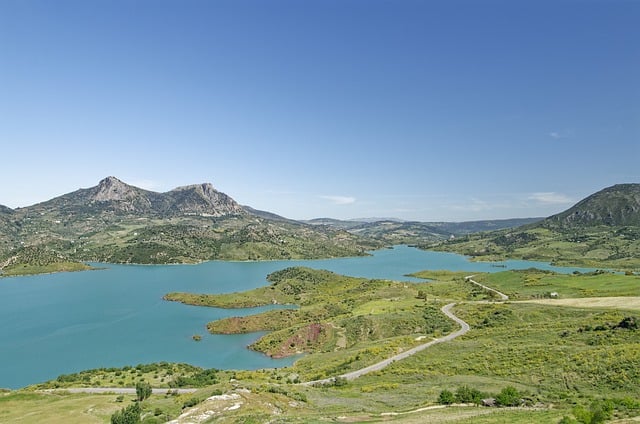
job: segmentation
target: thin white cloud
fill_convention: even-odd
[[[568,204],[574,202],[574,200],[567,196],[561,193],[551,192],[537,192],[529,195],[528,198],[530,200],[545,204]]]
[[[570,129],[566,129],[568,130],[558,131],[553,131],[548,133],[548,136],[556,140],[563,139],[565,139],[573,137],[574,133],[574,131]]]
[[[321,195],[320,198],[327,200],[334,204],[339,205],[343,205],[352,204],[356,202],[356,198],[348,196],[328,195]]]

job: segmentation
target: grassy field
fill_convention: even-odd
[[[35,423],[68,424],[103,423],[109,422],[110,417],[113,413],[122,408],[123,402],[116,402],[116,395],[57,394],[27,393],[0,394],[0,423]],[[135,396],[126,396],[126,402],[130,402]]]
[[[141,379],[160,387],[194,385],[202,388],[194,395],[166,396],[154,395],[142,403],[146,423],[158,422],[185,414],[183,422],[264,423],[372,422],[413,423],[555,423],[601,401],[611,405],[611,418],[624,422],[640,415],[640,338],[638,310],[631,308],[638,288],[638,276],[603,273],[591,275],[561,275],[531,270],[476,275],[476,280],[528,302],[575,302],[569,306],[520,302],[493,302],[481,288],[464,281],[464,273],[425,271],[416,275],[433,280],[427,283],[410,284],[345,277],[326,272],[297,268],[270,276],[272,286],[254,291],[258,304],[278,299],[300,305],[300,310],[278,311],[279,320],[268,314],[222,326],[236,332],[251,330],[270,321],[277,329],[257,343],[291,347],[290,354],[307,347],[309,352],[289,368],[252,371],[215,371],[211,373],[184,365],[163,364],[77,373],[40,386],[132,386]],[[34,393],[36,387],[0,395],[0,422],[40,423],[45,413],[54,418],[48,422],[108,422],[110,413],[127,405],[130,397],[119,403],[114,395],[75,395]],[[299,381],[338,375],[376,362],[458,327],[439,312],[439,306],[450,301],[458,302],[453,312],[471,325],[471,332],[450,342],[439,344],[384,369],[348,382],[322,387],[299,386]],[[464,386],[480,391],[484,397],[493,397],[507,386],[513,386],[527,402],[520,408],[493,408],[470,406],[439,407],[439,394],[444,390],[455,392]],[[205,298],[229,306],[244,306],[251,295],[244,293]],[[536,298],[547,291],[560,292],[561,300]],[[323,334],[314,340],[309,337],[310,324]]]
[[[606,297],[633,296],[640,296],[640,275],[632,275],[616,274],[602,271],[586,274],[558,274],[553,272],[530,269],[529,270],[501,272],[497,273],[476,275],[474,280],[505,293],[513,300],[527,299],[548,297],[550,293],[556,292],[559,298]]]

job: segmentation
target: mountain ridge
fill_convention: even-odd
[[[76,213],[90,213],[111,212],[115,214],[148,214],[159,217],[167,217],[185,214],[202,214],[216,217],[246,213],[242,207],[229,196],[216,190],[211,183],[204,183],[178,187],[169,191],[162,193],[146,190],[125,183],[112,175],[101,180],[96,186],[84,189],[80,189],[25,208],[19,208],[23,210],[33,210],[42,213],[60,211]]]
[[[125,263],[189,263],[215,259],[226,260],[304,259],[365,255],[367,251],[396,244],[407,244],[430,249],[451,250],[471,256],[489,259],[518,258],[577,264],[607,263],[624,268],[635,265],[640,257],[640,184],[622,184],[606,188],[584,199],[565,211],[538,222],[536,218],[454,223],[430,223],[406,221],[379,221],[373,223],[324,219],[300,222],[238,204],[232,197],[216,190],[211,183],[185,185],[160,194],[124,183],[115,177],[107,177],[93,187],[80,189],[25,208],[0,208],[0,263],[11,263],[15,271],[23,264],[37,264],[30,272],[49,272],[50,263],[106,262]]]
[[[472,234],[453,240],[432,244],[424,244],[420,247],[456,252],[484,260],[502,260],[507,258],[543,261],[572,266],[606,267],[630,270],[640,269],[640,183],[626,183],[607,187],[583,199],[564,211],[550,216],[539,222],[525,225],[520,227],[477,234]]]

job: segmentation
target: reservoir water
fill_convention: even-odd
[[[235,335],[208,335],[205,326],[207,322],[224,317],[253,313],[272,307],[234,310],[189,306],[161,300],[164,294],[175,291],[199,293],[220,293],[246,290],[268,284],[265,277],[271,272],[291,266],[305,266],[360,277],[416,281],[405,274],[430,269],[464,270],[471,272],[492,272],[533,267],[561,272],[588,271],[580,268],[559,268],[544,263],[523,261],[505,261],[498,264],[471,262],[461,255],[424,251],[404,246],[372,252],[372,256],[323,260],[248,262],[208,262],[197,265],[178,265],[154,266],[99,264],[105,269],[82,272],[6,278],[0,278],[0,357],[0,388],[17,388],[55,378],[59,375],[93,368],[122,366],[163,361],[188,363],[207,368],[232,369],[253,369],[289,366],[294,358],[275,360],[247,349],[246,346],[258,338],[261,334]],[[194,342],[191,337],[196,334],[202,335],[202,341]]]

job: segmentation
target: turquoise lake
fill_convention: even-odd
[[[189,306],[161,300],[164,294],[174,291],[201,293],[218,293],[240,291],[266,285],[266,276],[271,272],[291,266],[306,266],[354,276],[409,281],[419,281],[404,275],[427,269],[465,270],[470,272],[492,272],[533,267],[567,273],[587,269],[555,267],[544,263],[524,261],[508,261],[497,263],[470,262],[466,257],[455,254],[424,251],[404,246],[372,252],[372,256],[322,260],[249,262],[208,262],[197,265],[174,265],[158,266],[100,264],[101,270],[22,277],[0,278],[0,372],[0,388],[17,388],[55,378],[59,375],[100,367],[117,367],[162,361],[187,363],[208,368],[231,369],[253,369],[289,366],[295,358],[275,360],[245,348],[261,334],[223,336],[207,334],[206,322],[225,317],[253,313],[273,307],[233,310]],[[191,337],[195,334],[203,335],[202,341],[194,342]]]

